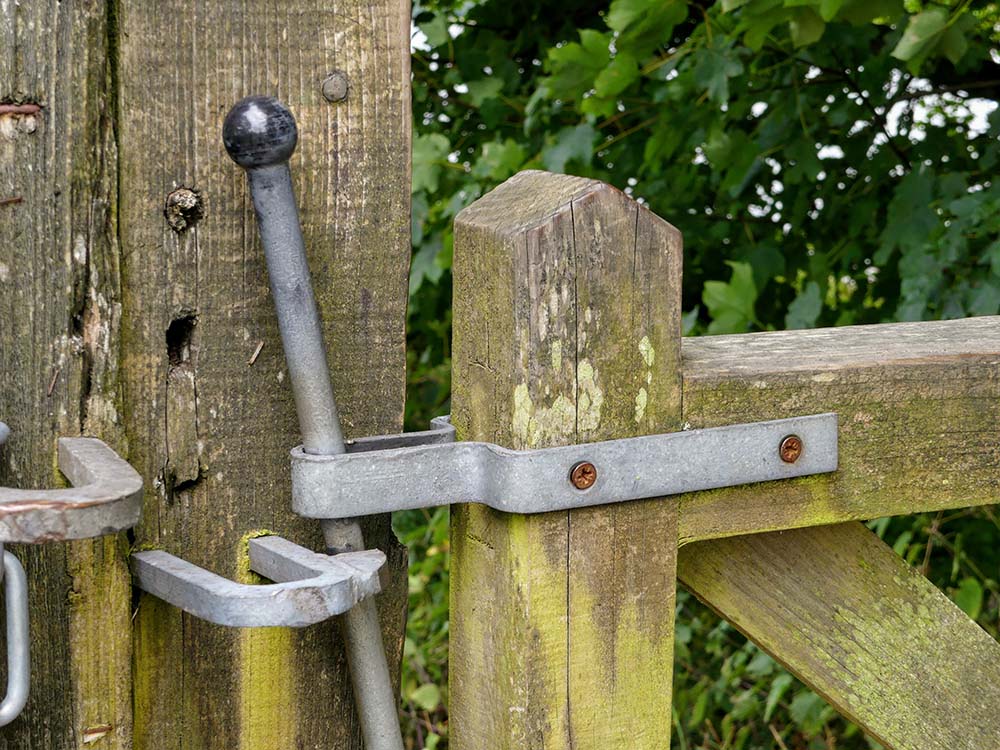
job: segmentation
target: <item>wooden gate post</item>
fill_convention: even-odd
[[[680,419],[680,313],[681,237],[672,227],[617,190],[589,179],[524,171],[466,209],[456,219],[455,253],[453,418],[460,439],[487,440],[512,448],[532,448],[676,430]],[[648,501],[535,516],[506,515],[478,505],[453,508],[451,600],[451,742],[455,750],[669,748],[677,523],[675,503]]]
[[[14,549],[28,570],[32,613],[33,692],[23,716],[0,732],[0,746],[8,749],[87,750],[361,748],[348,672],[332,623],[302,630],[233,630],[204,623],[146,595],[134,599],[126,562],[130,544],[158,546],[223,575],[247,578],[245,535],[263,528],[302,543],[322,545],[318,524],[295,518],[290,511],[288,450],[300,440],[244,173],[228,159],[221,141],[221,122],[236,100],[253,93],[278,95],[296,115],[302,136],[291,164],[345,432],[351,436],[399,431],[403,410],[410,187],[409,3],[405,0],[253,0],[57,3],[23,0],[0,8],[0,416],[16,431],[0,462],[0,484],[47,486],[57,480],[54,437],[84,433],[105,439],[138,469],[146,483],[144,519],[133,534],[91,542]],[[406,596],[405,555],[383,518],[373,520],[365,538],[391,555],[379,602],[391,662],[400,663]],[[349,82],[347,98],[332,103],[323,97],[323,81],[336,70]]]

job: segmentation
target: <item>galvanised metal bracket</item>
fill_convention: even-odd
[[[0,704],[0,727],[8,724],[20,714],[27,700],[30,686],[29,628],[27,585],[24,569],[13,554],[3,549],[4,543],[40,543],[90,538],[123,530],[138,522],[142,507],[142,481],[138,473],[103,442],[92,438],[61,438],[58,443],[58,466],[74,487],[66,489],[28,490],[0,487],[0,547],[6,619],[7,649],[7,685],[5,697]],[[0,422],[0,446],[10,437],[10,429]]]
[[[58,467],[74,487],[66,489],[31,490],[0,487],[0,542],[19,543],[38,543],[89,538],[117,532],[135,525],[140,518],[142,506],[142,480],[139,474],[102,441],[92,438],[61,438],[58,442]]]
[[[291,450],[293,510],[304,517],[324,519],[340,518],[457,503],[481,503],[501,511],[526,514],[562,510],[805,476],[835,471],[838,465],[837,414],[832,413],[518,452],[483,442],[452,442],[455,432],[446,418],[434,419],[432,431],[368,438],[348,444],[345,455],[315,455],[298,448]]]
[[[130,557],[134,581],[137,587],[202,619],[221,625],[238,627],[307,626],[344,613],[363,599],[380,591],[378,571],[386,562],[385,554],[377,550],[347,553],[330,556],[314,552],[278,536],[265,536],[249,540],[250,570],[279,583],[255,585],[234,582],[163,551],[153,550],[135,553]]]

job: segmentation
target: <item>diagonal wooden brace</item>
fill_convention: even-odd
[[[692,543],[680,548],[677,577],[699,598],[784,665],[846,716],[891,750],[982,750],[1000,747],[1000,645],[945,596],[862,524],[850,523]]]

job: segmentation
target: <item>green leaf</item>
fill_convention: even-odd
[[[678,24],[683,22],[688,16],[688,3],[677,0],[612,0],[606,18],[606,22],[609,28],[618,33],[616,47],[621,52],[628,52],[639,58],[643,58],[656,47],[669,42],[674,28]]]
[[[700,306],[698,305],[682,315],[682,335],[685,336],[691,335],[698,323],[700,311]]]
[[[494,141],[484,144],[482,154],[475,164],[472,170],[473,176],[483,179],[489,179],[495,182],[501,182],[511,176],[522,167],[527,157],[526,153],[522,145],[511,138],[504,141]]]
[[[502,78],[498,77],[492,77],[467,82],[468,93],[466,97],[471,104],[476,107],[480,107],[486,100],[498,97],[504,86],[504,82]]]
[[[761,49],[766,38],[773,28],[789,18],[791,11],[781,6],[760,14],[749,16],[742,22],[746,29],[743,39],[745,44],[752,50],[756,52]]]
[[[889,203],[887,216],[882,235],[882,247],[875,253],[874,260],[877,265],[882,265],[888,260],[895,248],[911,250],[922,248],[940,222],[931,206],[933,198],[936,176],[932,169],[924,166],[904,177],[895,188],[893,197]]]
[[[574,127],[567,127],[560,130],[555,134],[554,141],[544,149],[541,156],[543,165],[546,170],[559,173],[564,172],[566,164],[572,160],[584,165],[589,164],[592,158],[594,144],[598,136],[596,129],[588,123],[583,123]]]
[[[824,19],[810,6],[797,9],[789,23],[791,37],[795,47],[802,47],[810,45],[818,41],[823,35],[825,28]]]
[[[910,70],[915,73],[919,68],[922,61],[926,58],[945,30],[949,17],[948,9],[938,6],[931,7],[910,18],[906,29],[891,54],[896,58],[909,63]]]
[[[989,261],[991,270],[994,275],[1000,277],[1000,238],[991,243],[986,249],[983,258]]]
[[[981,612],[984,598],[984,591],[982,585],[977,579],[970,577],[966,577],[961,581],[952,598],[956,605],[966,613],[970,618],[974,620],[978,618]]]
[[[450,34],[448,29],[449,25],[447,17],[443,14],[435,14],[432,20],[419,24],[419,28],[426,35],[428,45],[431,49],[444,45],[451,39]]]
[[[756,322],[754,308],[758,293],[753,280],[753,271],[748,263],[725,261],[733,270],[730,282],[706,281],[703,288],[702,299],[713,321],[707,329],[710,334],[745,332],[751,324]]]
[[[847,0],[842,7],[838,18],[856,26],[862,26],[881,19],[886,23],[897,20],[904,12],[904,0]]]
[[[615,97],[626,89],[640,77],[640,71],[638,61],[631,55],[620,51],[612,61],[609,66],[599,73],[594,82],[595,94],[600,97]]]
[[[765,705],[764,722],[770,721],[776,708],[787,691],[792,685],[794,681],[793,676],[786,672],[782,672],[772,681]]]
[[[747,666],[747,673],[755,677],[760,677],[769,675],[774,671],[776,664],[773,658],[763,651],[757,651],[754,657]]]
[[[956,65],[958,64],[968,49],[969,44],[965,32],[956,24],[952,24],[946,30],[942,36],[939,46],[939,52],[951,62]]]
[[[441,699],[440,689],[435,685],[431,683],[425,683],[412,690],[407,697],[410,701],[425,711],[433,711],[440,705]]]
[[[450,149],[450,144],[447,137],[439,133],[417,135],[413,140],[412,155],[412,192],[425,190],[432,194],[438,191],[439,178]]]
[[[789,715],[808,737],[820,734],[826,721],[826,716],[829,712],[829,707],[823,699],[811,691],[803,691],[796,695],[789,706]]]
[[[823,20],[828,22],[834,19],[844,4],[846,0],[820,0],[820,15]]]
[[[822,310],[822,303],[820,286],[814,281],[810,281],[806,286],[789,305],[785,320],[787,329],[794,329],[813,328]]]
[[[696,61],[693,71],[694,80],[702,88],[708,92],[710,98],[718,104],[729,103],[729,79],[744,73],[744,67],[731,43],[721,35],[717,35],[710,46],[703,48],[696,53]]]
[[[590,29],[586,29],[580,32],[580,43],[568,43],[561,47],[555,47],[550,50],[547,63],[551,75],[544,81],[550,97],[577,101],[593,88],[596,77],[611,61],[610,43],[611,39],[610,34],[602,34]]]
[[[421,247],[413,254],[410,267],[409,292],[411,296],[420,288],[426,279],[433,283],[438,283],[445,269],[438,262],[438,256],[442,248],[442,244],[439,235],[436,242],[429,242]]]
[[[700,727],[706,716],[708,711],[710,695],[707,689],[704,689],[698,696],[695,702],[693,709],[688,716],[687,725],[689,729],[694,729]]]

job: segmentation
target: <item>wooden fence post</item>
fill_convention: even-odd
[[[294,518],[290,510],[288,450],[300,439],[244,175],[228,158],[221,142],[222,119],[235,101],[250,93],[277,94],[296,115],[302,136],[291,166],[347,436],[398,431],[402,420],[409,227],[409,3],[404,0],[160,2],[51,3],[23,0],[0,9],[0,101],[41,106],[34,113],[0,111],[0,415],[16,432],[0,466],[0,483],[32,487],[54,483],[54,436],[85,433],[108,440],[143,474],[146,484],[144,518],[133,543],[159,546],[228,577],[246,576],[245,534],[271,529],[302,543],[321,545],[318,524]],[[210,625],[144,595],[134,602],[125,558],[131,537],[14,550],[28,567],[33,620],[33,689],[24,716],[0,731],[0,745],[11,750],[89,748],[361,748],[347,670],[331,624],[301,630],[233,630]],[[391,663],[401,654],[406,596],[405,558],[384,518],[373,520],[366,538],[391,554],[380,605]],[[325,77],[342,70],[350,87],[345,101],[328,102],[321,92]]]
[[[681,237],[672,227],[617,190],[589,179],[524,171],[462,212],[456,220],[455,253],[453,419],[461,439],[492,441],[511,448],[531,448],[676,430],[680,419],[680,313]],[[534,516],[507,515],[476,505],[452,509],[451,742],[455,750],[561,748],[668,748],[670,735],[677,517],[674,503],[651,501]]]
[[[108,15],[103,3],[63,3],[23,2],[3,4],[0,10],[0,104],[0,177],[0,418],[12,427],[12,438],[0,452],[0,485],[28,487],[56,486],[62,479],[55,467],[56,436],[96,434],[121,451],[126,445],[120,417],[117,331],[121,315],[118,244],[114,229],[117,167],[111,113],[114,99],[107,85],[110,70]],[[31,690],[27,707],[16,721],[0,730],[0,746],[12,750],[39,748],[66,750],[101,740],[97,748],[125,748],[131,733],[130,645],[131,587],[125,557],[127,538],[123,535],[64,544],[13,545],[9,548],[23,563],[28,576],[31,631]]]

